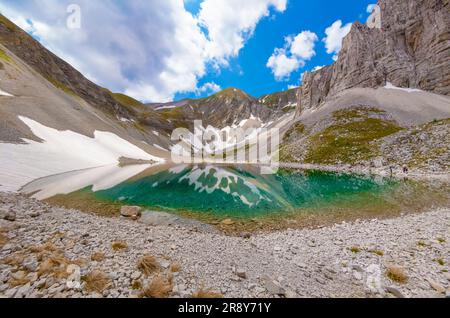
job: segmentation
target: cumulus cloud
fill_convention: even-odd
[[[310,31],[304,31],[295,36],[289,36],[285,38],[285,44],[284,48],[276,48],[268,61],[266,66],[272,70],[276,80],[281,80],[289,78],[292,73],[305,65],[307,61],[311,59],[316,53],[314,49],[318,38],[316,34]]]
[[[247,41],[253,34],[258,22],[272,12],[285,12],[287,0],[203,0],[197,16],[187,11],[182,0],[122,1],[107,0],[101,1],[78,0],[82,21],[80,29],[70,29],[66,27],[67,7],[72,0],[1,0],[0,11],[28,32],[40,40],[44,45],[78,69],[85,75],[99,84],[119,92],[123,92],[143,101],[163,102],[172,100],[176,93],[185,92],[197,92],[199,79],[205,76],[210,66],[221,67],[227,64],[230,58],[236,57]]]
[[[198,19],[201,26],[207,29],[208,42],[206,46],[206,55],[217,62],[226,65],[228,58],[237,56],[247,40],[252,36],[257,25],[261,18],[269,16],[271,7],[278,12],[283,12],[286,10],[287,0],[204,0],[201,4]]]
[[[288,57],[285,49],[276,49],[272,55],[269,59],[267,63],[267,67],[271,68],[274,75],[277,80],[282,80],[290,76],[291,73],[299,69],[303,64],[295,57]]]
[[[340,51],[342,47],[342,41],[345,36],[350,32],[352,24],[350,23],[343,25],[341,20],[337,20],[329,27],[325,31],[326,36],[323,40],[328,54],[334,54],[333,57],[334,60],[337,60]]]
[[[315,44],[318,40],[318,38],[316,34],[310,31],[304,31],[299,34],[293,38],[288,39],[291,41],[291,53],[296,56],[304,60],[310,60],[316,54],[314,50]]]
[[[208,94],[213,94],[218,92],[222,90],[221,86],[213,82],[209,82],[204,84],[196,90],[196,94],[199,95],[207,93]]]

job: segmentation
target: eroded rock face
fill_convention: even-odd
[[[374,27],[374,23],[365,25],[358,22],[353,25],[351,31],[343,41],[343,45],[338,59],[334,64],[313,73],[305,73],[302,86],[299,90],[299,105],[297,110],[298,114],[306,109],[316,107],[329,98],[346,89],[357,87],[366,87],[373,88],[384,86],[389,82],[398,87],[415,88],[450,96],[450,0],[429,0],[425,1],[409,0],[379,0],[379,4],[381,19],[381,28]]]

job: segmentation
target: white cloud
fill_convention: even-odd
[[[310,31],[304,31],[295,36],[289,36],[285,38],[285,44],[284,48],[276,48],[267,63],[266,67],[271,68],[276,80],[281,80],[289,78],[292,72],[296,71],[305,65],[307,61],[311,59],[316,53],[314,49],[318,38],[316,34]]]
[[[376,6],[378,4],[369,4],[367,7],[366,12],[367,10],[367,13],[371,14]]]
[[[326,48],[328,54],[334,54],[333,59],[336,60],[340,51],[342,47],[342,41],[345,36],[350,32],[352,24],[350,23],[343,25],[341,20],[337,20],[329,27],[325,30],[326,36],[323,40],[325,44]]]
[[[272,69],[272,72],[277,80],[282,80],[289,77],[291,73],[299,69],[303,64],[295,57],[287,57],[285,49],[276,49],[272,55],[269,59],[266,66]]]
[[[204,0],[200,6],[200,11],[198,17],[200,24],[208,30],[208,42],[206,48],[206,53],[209,58],[215,60],[217,63],[227,65],[227,59],[231,57],[236,57],[248,38],[252,36],[258,22],[264,17],[270,16],[270,8],[274,8],[277,12],[283,12],[286,10],[287,0]]]
[[[207,93],[208,94],[213,94],[218,92],[222,90],[222,88],[217,84],[213,82],[208,82],[203,85],[196,90],[196,94],[199,95]]]
[[[114,91],[124,92],[144,101],[170,101],[178,92],[197,92],[199,79],[206,75],[209,66],[213,65],[218,68],[227,64],[230,58],[236,57],[252,35],[259,21],[273,12],[285,12],[287,0],[203,0],[197,17],[185,10],[182,0],[123,1],[98,1],[78,0],[77,4],[81,7],[81,29],[74,30],[66,28],[66,9],[72,0],[42,0],[38,1],[16,0],[1,0],[0,11],[42,42],[47,47],[75,67],[92,80]]]
[[[292,54],[299,57],[304,60],[308,60],[312,58],[316,54],[314,50],[315,44],[318,40],[318,38],[316,34],[310,31],[304,31],[299,34],[296,37],[292,38],[291,49]]]

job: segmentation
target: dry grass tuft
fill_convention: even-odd
[[[127,248],[128,248],[128,246],[126,242],[124,241],[115,241],[113,242],[112,243],[112,248],[114,251],[118,251],[123,250]]]
[[[192,294],[192,298],[222,298],[224,297],[223,294],[206,289],[203,287],[200,288],[200,289]]]
[[[15,253],[9,256],[0,261],[4,264],[14,267],[20,267],[25,259],[25,257],[22,253],[18,252],[20,253]]]
[[[373,250],[369,250],[369,254],[370,253],[380,256],[384,256],[384,251],[375,249]]]
[[[0,231],[0,247],[3,247],[9,240],[9,238]]]
[[[172,273],[176,273],[181,271],[181,265],[178,263],[173,263],[172,265],[171,263],[170,270]]]
[[[134,290],[138,290],[142,289],[142,282],[138,280],[136,280],[132,282],[131,287]]]
[[[428,246],[428,245],[425,241],[421,240],[417,243],[418,246],[424,248]]]
[[[352,246],[349,250],[353,253],[359,253],[361,252],[361,248],[357,246]]]
[[[66,271],[68,265],[70,261],[61,254],[57,253],[54,253],[49,256],[43,259],[39,267],[38,272],[38,276],[40,277],[44,275],[52,275],[58,278],[65,278],[69,275]]]
[[[104,260],[105,258],[105,254],[102,252],[94,252],[91,256],[91,260],[93,261],[100,262]]]
[[[19,286],[23,286],[30,282],[30,280],[27,276],[27,272],[23,272],[23,274],[19,276],[20,275],[13,275],[13,276],[8,282],[9,286],[13,288]]]
[[[38,253],[49,252],[53,252],[57,250],[57,247],[51,242],[47,242],[47,243],[40,245],[31,246],[27,249],[32,253]]]
[[[405,283],[408,281],[408,277],[403,267],[396,265],[387,265],[386,276],[393,281],[399,283]]]
[[[154,256],[148,255],[144,255],[138,262],[138,266],[137,264],[138,269],[148,276],[160,270],[160,265]]]
[[[446,263],[445,263],[444,259],[441,258],[436,260],[439,265],[444,266],[445,266]]]
[[[100,270],[94,270],[87,275],[82,279],[85,281],[85,287],[86,291],[91,292],[96,292],[101,294],[105,290],[110,286],[111,282],[111,280],[109,276],[104,272]]]
[[[168,277],[156,276],[150,283],[141,293],[141,297],[150,298],[165,298],[169,297],[170,293],[172,292],[173,286],[172,277]]]

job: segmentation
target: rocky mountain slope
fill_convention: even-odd
[[[332,65],[313,72],[305,73],[299,93],[300,97],[299,113],[306,109],[317,107],[336,94],[349,88],[358,87],[376,88],[390,83],[398,87],[421,89],[439,94],[450,95],[450,2],[446,0],[430,0],[426,1],[404,0],[380,0],[378,4],[381,10],[376,10],[366,25],[356,22],[352,27],[350,32],[343,41],[342,48],[337,61]]]
[[[241,90],[234,88],[229,88],[208,97],[200,99],[188,99],[170,103],[162,104],[152,104],[150,105],[164,118],[173,122],[178,126],[192,128],[194,120],[202,120],[205,126],[209,125],[221,129],[228,126],[238,125],[244,121],[252,120],[254,125],[261,126],[278,120],[284,115],[294,111],[297,104],[296,90],[292,89],[288,91],[265,95],[258,99],[253,97]]]
[[[192,128],[194,120],[203,120],[204,126],[211,125],[220,129],[236,125],[258,127],[288,120],[284,114],[293,114],[292,106],[296,99],[295,90],[269,95],[259,100],[239,90],[231,88],[203,99],[179,101],[167,104],[156,104],[146,105],[126,95],[112,92],[91,82],[70,65],[45,48],[37,41],[6,18],[0,14],[0,163],[0,190],[14,190],[34,179],[58,173],[116,163],[121,158],[158,161],[168,159],[173,144],[170,140],[170,133],[177,127]]]
[[[304,74],[298,93],[299,101],[296,113],[297,121],[286,134],[281,151],[282,160],[314,164],[380,166],[386,169],[390,166],[399,167],[406,165],[427,172],[449,172],[449,142],[446,137],[450,132],[450,63],[450,1],[381,0],[365,26],[357,21],[344,39],[342,49],[336,62],[315,72]]]

